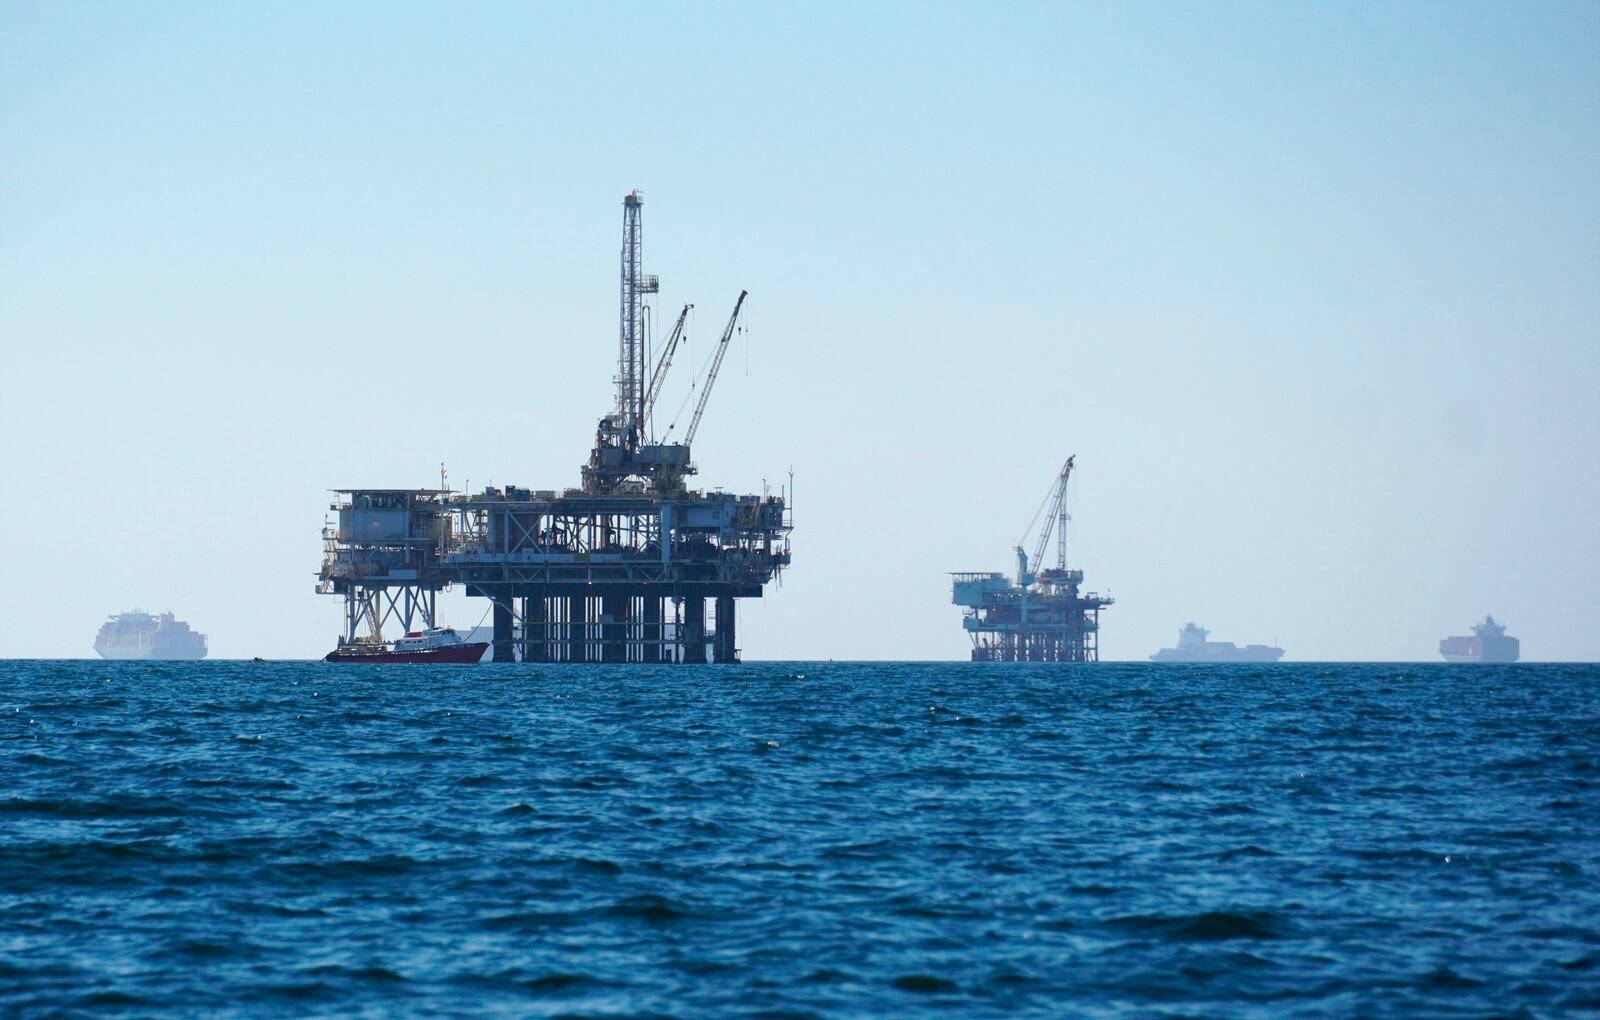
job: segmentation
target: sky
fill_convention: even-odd
[[[749,330],[731,351],[694,449],[704,485],[748,492],[795,481],[794,565],[763,599],[743,602],[740,639],[747,659],[959,659],[968,653],[947,572],[1014,569],[1011,551],[1066,456],[1075,453],[1069,558],[1117,602],[1102,615],[1104,658],[1143,659],[1194,619],[1223,641],[1278,641],[1294,660],[1433,660],[1438,640],[1493,612],[1534,660],[1600,660],[1600,7],[1590,3],[1206,4],[61,4],[0,1],[0,471],[0,657],[85,657],[105,616],[134,607],[173,611],[210,636],[212,657],[316,657],[333,645],[342,607],[313,591],[331,488],[435,485],[443,462],[452,484],[575,485],[597,419],[612,403],[622,196],[642,191],[646,269],[661,276],[663,318],[692,300],[691,358],[703,362],[742,288]],[[442,601],[444,622],[471,627],[487,606],[454,591]]]

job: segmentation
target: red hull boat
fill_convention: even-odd
[[[463,642],[453,628],[439,628],[408,634],[392,643],[377,641],[359,641],[344,643],[324,657],[324,661],[332,663],[361,663],[374,664],[393,663],[424,664],[429,663],[474,664],[480,661],[489,646],[487,642]]]

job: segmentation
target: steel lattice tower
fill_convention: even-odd
[[[659,278],[642,274],[642,198],[636,189],[624,198],[623,241],[621,251],[619,365],[617,379],[616,425],[624,448],[634,451],[640,444],[644,426],[642,411],[646,376],[643,296],[659,291]]]

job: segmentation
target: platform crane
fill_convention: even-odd
[[[641,421],[648,422],[651,416],[667,372],[671,366],[675,349],[683,334],[688,314],[694,308],[693,304],[685,304],[663,348],[651,377],[648,389],[643,400],[641,412]]]
[[[748,291],[741,291],[724,332],[721,337],[710,367],[691,421],[682,441],[683,445],[691,447],[704,413],[708,399],[735,330],[738,318]]]
[[[1053,493],[1050,497],[1049,510],[1045,518],[1030,561],[1024,548],[1019,544],[1016,549],[1019,569],[1018,585],[1025,587],[1030,585],[1038,574],[1045,573],[1041,567],[1052,533],[1056,535],[1058,543],[1058,552],[1055,570],[1065,577],[1067,526],[1070,516],[1067,512],[1065,502],[1069,479],[1074,466],[1075,454],[1068,457],[1061,470]]]

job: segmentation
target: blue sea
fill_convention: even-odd
[[[0,663],[0,1016],[1039,1017],[1557,1017],[1600,1011],[1600,668],[1591,666],[1299,665],[1246,666],[762,663],[725,667],[340,667],[309,663]]]

